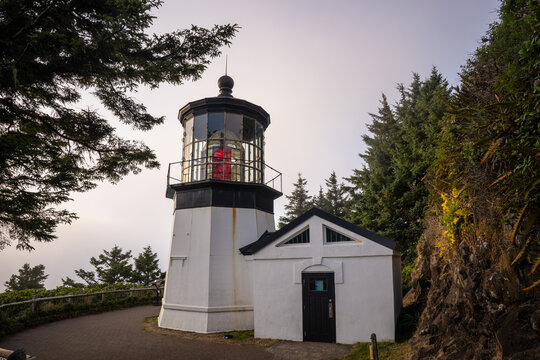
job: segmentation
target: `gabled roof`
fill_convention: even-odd
[[[317,216],[325,220],[359,235],[387,248],[398,251],[402,251],[397,243],[387,238],[358,226],[351,223],[343,219],[317,208],[312,208],[277,231],[273,232],[265,231],[261,237],[256,241],[241,248],[240,251],[243,255],[252,255],[273,242],[275,240],[292,229],[304,222],[313,216]]]

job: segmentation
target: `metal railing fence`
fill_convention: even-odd
[[[158,290],[156,287],[149,287],[147,288],[136,288],[121,290],[114,290],[77,294],[73,294],[40,298],[35,298],[27,300],[4,304],[0,304],[0,314],[14,308],[24,308],[26,305],[32,312],[36,312],[40,309],[40,304],[49,303],[53,303],[57,306],[59,302],[63,302],[71,304],[75,299],[88,298],[98,299],[98,301],[105,302],[109,296],[129,293],[128,298],[136,296],[140,296],[139,293],[148,292],[152,293],[158,299],[163,292],[163,288]]]

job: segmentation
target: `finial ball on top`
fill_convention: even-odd
[[[218,80],[218,86],[220,90],[220,96],[232,96],[231,93],[232,93],[232,89],[234,86],[234,81],[231,77],[227,75],[222,75]]]

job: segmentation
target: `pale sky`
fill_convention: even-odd
[[[460,68],[474,51],[491,23],[496,20],[499,0],[394,0],[320,1],[316,0],[260,1],[233,1],[200,0],[192,2],[165,0],[165,4],[157,11],[152,32],[160,33],[186,28],[193,24],[210,28],[213,24],[237,23],[241,28],[230,48],[224,48],[223,53],[228,55],[228,73],[235,81],[233,96],[247,100],[263,107],[272,118],[265,135],[265,162],[283,173],[283,193],[289,194],[299,171],[307,179],[310,192],[315,195],[333,170],[341,178],[351,176],[352,169],[363,167],[358,154],[366,151],[361,137],[370,121],[369,112],[376,112],[383,92],[393,104],[397,99],[396,83],[409,84],[415,71],[424,79],[435,65],[451,85],[458,85]],[[136,132],[125,126],[118,126],[118,132],[126,138],[142,140],[155,151],[162,168],[126,177],[118,184],[103,183],[90,192],[77,194],[64,206],[81,217],[72,224],[58,227],[58,239],[50,243],[33,243],[36,249],[30,253],[9,247],[0,252],[0,292],[4,289],[3,283],[25,263],[45,265],[45,273],[50,274],[45,284],[48,289],[61,285],[61,277],[75,278],[74,269],[82,268],[93,271],[88,259],[116,245],[137,255],[148,244],[158,253],[161,267],[165,271],[173,216],[172,200],[165,198],[167,163],[180,160],[182,128],[177,118],[178,110],[188,102],[218,95],[217,80],[225,71],[225,55],[213,61],[199,81],[178,86],[164,85],[156,90],[141,89],[136,97],[145,104],[152,114],[166,116],[165,123],[149,132]],[[275,202],[275,217],[277,222],[286,200],[284,196]],[[89,100],[80,106],[101,109],[98,102]]]

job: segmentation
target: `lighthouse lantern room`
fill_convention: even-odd
[[[233,330],[254,329],[251,263],[238,250],[258,239],[267,231],[272,232],[275,228],[272,202],[281,195],[281,174],[264,163],[264,132],[270,123],[270,116],[262,107],[232,96],[233,79],[225,74],[218,81],[220,93],[217,97],[207,98],[188,103],[179,111],[179,120],[184,129],[182,161],[169,165],[166,196],[174,200],[174,216],[169,259],[162,306],[158,321],[160,327],[208,333]]]

